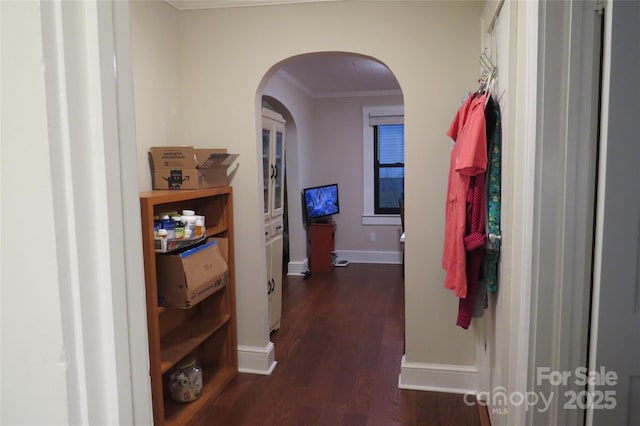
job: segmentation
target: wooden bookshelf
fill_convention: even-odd
[[[154,425],[188,425],[204,419],[199,418],[212,399],[216,398],[238,374],[233,229],[233,213],[232,190],[229,186],[196,190],[159,190],[140,193],[140,199],[144,256],[150,366],[154,421]],[[158,306],[156,259],[155,246],[153,231],[153,216],[166,211],[181,211],[185,209],[195,210],[196,214],[205,216],[207,238],[227,238],[228,253],[227,260],[229,275],[227,284],[190,309],[182,309]],[[194,356],[203,371],[203,387],[200,398],[189,403],[178,403],[171,400],[167,386],[169,373],[185,356]]]

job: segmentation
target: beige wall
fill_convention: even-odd
[[[403,105],[402,96],[368,96],[366,97],[332,98],[322,98],[314,99],[314,131],[310,149],[311,156],[314,160],[309,169],[309,181],[311,185],[321,185],[335,182],[339,184],[340,205],[341,213],[333,217],[337,226],[336,250],[379,251],[401,252],[400,239],[400,225],[362,225],[363,202],[363,135],[362,110],[364,106],[395,105]],[[370,242],[370,233],[376,233],[376,242]]]
[[[412,362],[472,365],[476,362],[474,334],[456,329],[457,299],[442,287],[444,276],[440,266],[444,221],[444,204],[450,143],[444,135],[465,91],[474,87],[478,76],[479,24],[482,2],[343,2],[334,3],[187,11],[180,14],[180,69],[184,143],[202,146],[225,146],[240,154],[240,166],[234,178],[238,301],[238,338],[241,345],[264,347],[267,343],[265,276],[261,181],[258,147],[259,99],[264,84],[281,61],[299,54],[324,51],[342,51],[363,54],[379,59],[394,72],[403,90],[405,110],[407,229],[406,260],[406,360]],[[147,170],[146,158],[139,158],[141,170]],[[134,10],[132,24],[135,32],[137,18]]]
[[[393,105],[403,105],[402,96],[371,96],[316,98],[308,95],[276,73],[270,78],[265,87],[264,94],[278,99],[292,115],[293,127],[287,129],[287,167],[289,238],[292,261],[303,261],[307,256],[306,237],[301,206],[301,191],[305,187],[338,182],[340,190],[341,213],[333,217],[339,228],[336,238],[336,250],[344,250],[401,252],[399,240],[400,226],[362,226],[363,199],[362,106]],[[371,242],[368,235],[376,232],[376,242]]]
[[[179,27],[180,12],[163,1],[131,1],[131,38],[133,57],[135,112],[139,167],[138,172],[138,187],[142,190],[151,189],[151,177],[147,158],[149,147],[179,145],[183,144],[180,80],[180,32]]]

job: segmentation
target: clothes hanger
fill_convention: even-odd
[[[486,47],[481,54],[479,62],[482,69],[481,73],[480,86],[478,90],[478,94],[486,94],[485,104],[485,108],[490,98],[498,73],[497,65],[495,65],[489,57],[487,53]]]
[[[481,68],[481,76],[479,80],[480,84],[477,93],[479,95],[485,92],[489,87],[491,83],[497,75],[497,67],[493,63],[487,54],[487,49],[485,48],[481,54],[479,61]]]

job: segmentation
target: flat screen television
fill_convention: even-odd
[[[327,222],[332,215],[339,213],[338,185],[336,184],[327,185],[307,188],[303,189],[303,197],[305,216],[306,223],[319,222]]]

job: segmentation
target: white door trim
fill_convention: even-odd
[[[531,267],[535,201],[534,196],[536,164],[536,147],[538,56],[538,2],[488,1],[482,19],[482,37],[489,31],[495,31],[497,13],[502,24],[500,33],[491,38],[507,36],[506,49],[492,54],[502,55],[502,65],[499,71],[500,91],[497,95],[502,107],[503,184],[502,191],[502,248],[500,272],[501,278],[499,291],[489,302],[496,307],[488,318],[478,323],[477,336],[478,387],[488,398],[491,421],[494,425],[523,424],[526,416],[526,406],[511,403],[508,408],[501,406],[492,407],[491,395],[524,395],[528,385],[527,366],[529,362],[529,341],[531,294]]]
[[[67,397],[70,422],[74,424],[152,424],[144,280],[137,179],[131,52],[129,25],[129,5],[125,2],[107,2],[98,0],[79,2],[53,0],[41,3],[47,105],[56,239],[60,277],[60,300],[66,353],[60,363],[65,363],[69,393]]]
[[[146,309],[146,296],[141,230],[141,222],[138,186],[132,183],[137,181],[137,142],[135,128],[135,114],[133,84],[133,66],[130,25],[130,7],[128,2],[113,1],[113,28],[116,80],[117,123],[120,166],[120,186],[122,201],[123,248],[125,266],[127,317],[128,321],[129,369],[131,396],[132,424],[152,424],[153,414],[149,370],[148,335]],[[124,338],[121,344],[125,345]]]
[[[514,165],[522,169],[516,170],[513,195],[514,206],[512,211],[514,215],[511,229],[515,233],[512,239],[514,246],[512,264],[508,266],[512,279],[512,287],[509,299],[510,335],[509,335],[507,388],[513,393],[524,395],[528,386],[527,367],[530,359],[529,346],[531,305],[535,300],[531,294],[532,274],[532,249],[535,201],[534,194],[536,170],[538,50],[539,6],[537,0],[527,2],[514,2],[517,6],[517,18],[516,77],[510,88],[516,101],[511,104],[517,108],[511,118],[514,122],[514,137],[510,138],[514,151]],[[505,424],[523,424],[527,413],[526,406],[522,404],[510,407]]]

